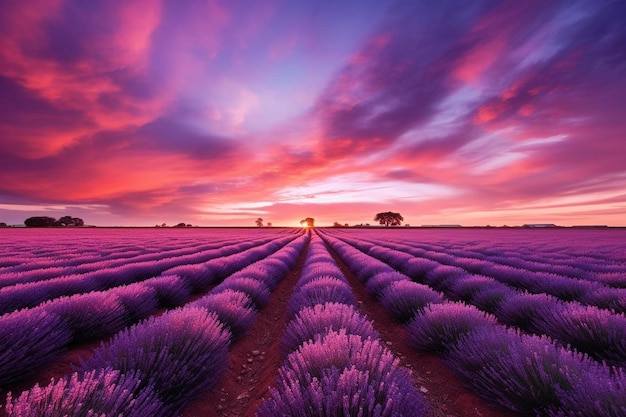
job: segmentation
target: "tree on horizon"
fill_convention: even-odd
[[[306,227],[310,227],[308,228],[314,227],[314,223],[315,219],[311,217],[307,217],[307,218],[301,220],[300,223],[301,224],[306,224]]]
[[[387,227],[400,225],[404,218],[398,213],[392,212],[388,211],[390,212],[385,212],[377,213],[373,221],[378,221],[381,225],[385,225]]]
[[[260,218],[257,218],[255,222],[256,226],[261,227],[263,226],[263,219],[259,217]]]
[[[64,216],[57,220],[55,218],[47,216],[35,216],[25,219],[24,224],[28,227],[66,227],[70,226],[75,227],[80,227],[84,226],[84,222],[82,219],[69,216]]]

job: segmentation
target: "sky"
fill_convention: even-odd
[[[298,226],[301,218],[314,217],[317,225],[372,223],[376,212],[398,211],[408,224],[515,225],[544,222],[565,225],[626,225],[626,1],[617,0],[356,0],[352,1],[290,0],[135,0],[11,0],[0,2],[0,222],[19,225],[30,216],[78,216],[88,224],[106,226],[149,226],[182,222],[202,226],[253,226],[258,217],[277,226]]]

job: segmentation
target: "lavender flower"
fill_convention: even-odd
[[[542,312],[542,316],[536,316],[533,321],[533,328],[565,344],[569,344],[576,349],[589,355],[601,361],[620,366],[626,365],[626,317],[590,306],[584,306],[574,303],[567,303],[557,308]]]
[[[406,324],[409,343],[419,349],[438,351],[447,351],[465,334],[479,327],[493,327],[496,323],[496,319],[472,306],[461,303],[445,303],[441,304],[430,304]]]
[[[380,301],[383,307],[399,322],[405,323],[413,318],[417,313],[421,311],[428,305],[432,303],[443,303],[444,301],[442,296],[428,287],[408,280],[390,283],[383,291],[380,297]]]
[[[212,268],[206,263],[200,264],[192,264],[176,266],[168,269],[161,274],[166,275],[176,275],[182,278],[192,291],[194,293],[206,291],[210,286],[215,284],[217,280],[216,274]]]
[[[115,335],[110,341],[100,346],[81,366],[83,370],[89,370],[108,367],[126,373],[136,371],[141,381],[141,388],[152,386],[164,403],[176,410],[196,395],[212,386],[226,367],[228,358],[229,332],[225,330],[215,314],[200,308],[189,307],[171,311],[157,318],[152,317]]]
[[[324,303],[301,309],[291,321],[287,324],[282,341],[283,351],[286,354],[294,351],[305,342],[313,340],[317,336],[322,336],[331,331],[338,331],[343,329],[347,334],[354,334],[359,335],[364,339],[370,338],[374,339],[378,339],[379,335],[374,329],[371,322],[361,315],[354,306],[338,303]]]
[[[111,294],[117,297],[129,315],[130,322],[135,322],[147,317],[158,309],[159,302],[157,296],[157,291],[152,287],[143,282],[140,282],[119,287],[110,290]]]
[[[190,304],[191,307],[199,307],[215,313],[220,321],[230,332],[234,339],[241,338],[251,326],[256,316],[256,311],[253,303],[249,296],[243,292],[229,289],[225,289],[217,293],[212,293]]]
[[[481,310],[495,315],[501,304],[507,302],[512,297],[518,295],[518,292],[503,284],[494,283],[494,286],[476,291],[471,297],[470,302]]]
[[[212,291],[214,293],[218,293],[226,289],[243,292],[249,297],[257,310],[258,310],[265,306],[269,300],[270,294],[270,290],[264,282],[256,279],[244,277],[238,277],[236,278],[230,277]]]
[[[284,379],[278,388],[270,388],[271,397],[265,400],[257,410],[256,417],[270,417],[279,416],[302,417],[318,416],[323,417],[345,416],[398,417],[421,417],[426,415],[427,408],[423,398],[408,381],[386,381],[377,383],[371,380],[369,372],[357,369],[353,366],[346,369],[329,368],[321,378],[313,378],[309,383],[303,384],[298,380]]]
[[[129,315],[117,296],[108,292],[94,292],[86,294],[80,294],[69,297],[62,297],[41,305],[41,308],[62,318],[69,326],[72,331],[74,341],[87,341],[110,335],[124,328],[129,322]]]
[[[374,275],[367,281],[366,288],[369,293],[373,294],[379,298],[382,293],[383,289],[393,282],[402,281],[406,281],[410,279],[405,275],[396,271],[391,272],[386,272],[378,273]]]
[[[163,275],[143,281],[143,284],[152,288],[156,291],[159,306],[164,307],[174,307],[182,305],[190,297],[192,292],[191,288],[187,285],[183,279],[176,275]]]
[[[536,318],[550,313],[551,310],[562,308],[563,302],[552,296],[545,294],[532,294],[524,293],[509,298],[506,303],[501,303],[496,313],[496,315],[500,321],[508,325],[518,327],[536,333],[542,333],[541,329],[534,324]]]
[[[265,401],[257,411],[257,417],[278,415],[301,416],[311,415],[334,416],[340,414],[382,416],[423,416],[426,408],[423,398],[414,386],[411,374],[405,369],[399,366],[399,361],[378,340],[364,339],[360,336],[347,334],[344,329],[337,332],[331,331],[322,336],[316,336],[314,341],[305,342],[299,349],[288,356],[284,364],[279,370],[279,386],[270,390],[272,396]]]
[[[356,305],[356,300],[347,283],[338,279],[330,277],[321,277],[312,281],[301,287],[299,291],[292,296],[287,305],[287,313],[290,318],[303,308],[311,307],[317,304],[322,304],[328,302],[335,302],[352,305]]]
[[[608,368],[587,359],[583,355],[572,352],[556,345],[545,337],[527,335],[501,327],[497,328],[481,327],[463,337],[449,350],[447,358],[453,368],[463,376],[478,394],[513,411],[528,415],[545,415],[547,409],[562,407],[563,392],[571,392],[573,386],[584,381],[591,375],[603,372],[608,376]]]
[[[434,288],[439,291],[446,292],[452,287],[456,281],[466,278],[469,274],[461,268],[447,265],[440,265],[435,268],[426,274],[424,281],[424,283]]]
[[[57,381],[53,380],[50,384],[44,387],[36,385],[28,391],[24,392],[14,399],[10,392],[7,397],[6,410],[7,417],[75,416],[167,417],[172,413],[160,401],[157,394],[148,386],[141,388],[140,375],[132,372],[125,374],[109,369],[100,369],[80,374],[75,373]]]
[[[29,377],[42,367],[56,358],[68,345],[72,338],[72,332],[67,323],[58,316],[40,309],[23,310],[0,317],[0,388],[6,387],[10,384]]]

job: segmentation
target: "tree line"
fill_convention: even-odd
[[[57,220],[56,218],[47,216],[37,216],[33,217],[30,217],[25,220],[24,223],[27,227],[80,227],[84,226],[84,221],[80,218],[69,216],[64,216]]]

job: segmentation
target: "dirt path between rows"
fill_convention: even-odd
[[[257,408],[268,395],[269,387],[275,383],[282,360],[280,353],[280,344],[287,321],[286,306],[293,292],[293,288],[300,277],[308,249],[308,242],[294,266],[273,291],[267,305],[259,311],[253,325],[248,334],[233,343],[230,349],[230,362],[228,368],[212,389],[202,395],[179,413],[179,417],[245,417],[254,416]]]
[[[361,311],[373,322],[375,328],[380,334],[382,339],[388,347],[400,360],[402,365],[412,370],[418,387],[425,397],[431,409],[431,417],[520,417],[519,414],[492,406],[468,389],[456,375],[448,368],[443,360],[438,356],[428,352],[416,350],[408,344],[406,331],[402,325],[395,322],[374,296],[368,293],[365,287],[356,277],[337,253],[330,247],[326,245],[333,258],[351,285],[353,292],[359,303]]]

